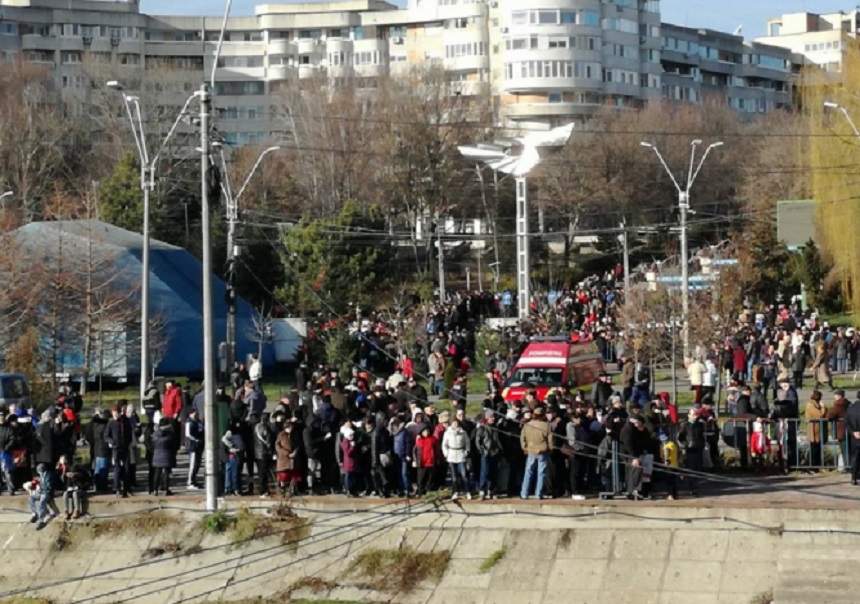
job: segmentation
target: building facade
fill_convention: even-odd
[[[257,6],[253,16],[230,18],[216,76],[216,102],[220,129],[230,143],[261,143],[276,130],[271,117],[270,98],[300,80],[350,78],[370,88],[375,78],[397,74],[416,66],[437,65],[445,69],[453,93],[464,95],[492,94],[501,124],[555,124],[588,118],[603,104],[632,108],[657,99],[697,103],[710,92],[741,111],[763,112],[790,105],[792,51],[712,31],[691,29],[660,23],[659,0],[411,0],[404,10],[380,0],[346,0],[335,2]],[[0,0],[0,60],[19,58],[49,67],[63,95],[85,99],[91,81],[110,78],[145,87],[163,106],[177,107],[210,71],[222,18],[216,17],[152,16],[140,13],[136,3],[92,0]]]
[[[786,14],[768,21],[767,26],[768,35],[756,40],[763,44],[783,47],[802,57],[805,64],[819,66],[824,72],[835,73],[841,72],[846,43],[850,39],[856,39],[860,26],[860,9],[826,14],[818,14],[806,12]]]

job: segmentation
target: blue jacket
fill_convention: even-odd
[[[410,457],[413,447],[412,437],[408,430],[401,428],[393,437],[393,450],[396,456],[400,458]]]

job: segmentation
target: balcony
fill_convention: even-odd
[[[318,39],[301,39],[296,42],[297,53],[301,55],[316,55],[321,53],[323,46]]]
[[[284,80],[296,78],[298,70],[295,66],[283,65],[271,65],[267,68],[266,75],[266,80]]]
[[[268,54],[273,55],[291,55],[296,53],[296,44],[290,40],[282,39],[275,39],[268,42]]]
[[[39,34],[26,34],[21,36],[21,46],[22,50],[55,50],[59,47],[57,38],[50,36],[43,36]]]
[[[388,66],[385,64],[366,64],[364,65],[358,65],[354,66],[354,72],[356,76],[363,77],[378,77],[386,75],[388,72]]]
[[[488,57],[484,56],[460,56],[462,57],[446,58],[444,62],[445,69],[456,71],[472,71],[484,69],[488,69],[489,65]]]
[[[303,65],[298,65],[298,77],[301,79],[309,79],[317,76],[324,72],[321,67],[322,66],[309,64]]]

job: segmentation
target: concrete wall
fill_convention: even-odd
[[[478,504],[406,507],[340,500],[324,504],[295,504],[298,515],[314,519],[310,535],[298,545],[284,546],[274,536],[242,546],[230,546],[226,537],[209,537],[200,542],[200,554],[167,556],[141,564],[144,550],[180,538],[200,520],[200,510],[178,511],[183,525],[156,536],[112,535],[75,544],[63,551],[51,551],[63,523],[56,521],[37,533],[24,514],[8,511],[0,515],[1,598],[12,591],[65,579],[64,584],[28,593],[62,602],[141,602],[216,601],[270,595],[284,590],[302,578],[318,576],[338,584],[320,591],[296,590],[294,597],[413,603],[613,603],[745,604],[770,591],[775,602],[797,604],[809,602],[856,603],[860,579],[855,571],[860,560],[860,535],[837,532],[858,525],[860,511],[765,509],[716,509],[671,507]],[[365,548],[400,548],[408,546],[421,551],[450,551],[452,558],[441,582],[424,583],[411,593],[380,592],[361,587],[367,580],[347,573],[353,557]],[[481,563],[503,546],[508,552],[491,570],[481,573]],[[118,506],[94,506],[94,514],[116,514],[134,510]]]

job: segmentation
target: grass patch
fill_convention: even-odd
[[[450,551],[422,552],[407,547],[400,549],[370,549],[358,554],[347,573],[364,576],[370,579],[369,588],[379,591],[393,591],[407,593],[412,591],[425,580],[440,580],[447,569],[451,556]]]
[[[507,548],[504,546],[492,552],[480,565],[480,572],[485,573],[489,572],[493,568],[507,555]]]
[[[58,523],[57,533],[50,545],[50,551],[56,553],[66,551],[73,548],[75,544],[75,542],[72,525],[65,522]]]
[[[234,518],[230,516],[223,510],[218,510],[212,513],[207,514],[200,520],[200,528],[205,534],[221,535],[231,528],[234,522]]]
[[[137,536],[151,536],[163,532],[180,524],[180,518],[156,511],[145,514],[136,514],[112,519],[95,521],[86,525],[90,530],[94,538],[122,533],[132,533]]]
[[[174,541],[169,541],[160,545],[148,548],[142,553],[141,558],[144,560],[151,559],[167,555],[179,553],[183,550],[182,545]]]
[[[750,604],[773,604],[773,595],[772,591],[768,591],[756,595],[750,600]]]
[[[231,542],[237,546],[250,543],[255,540],[280,535],[282,544],[298,547],[298,543],[310,535],[312,521],[298,516],[286,505],[280,505],[272,508],[270,515],[255,514],[247,508],[242,508],[234,516],[221,511],[206,515],[201,521],[200,528],[205,534],[221,535],[227,534]]]

